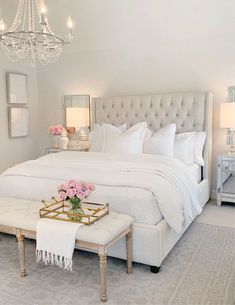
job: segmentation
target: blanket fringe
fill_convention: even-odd
[[[37,262],[38,264],[41,260],[46,266],[49,265],[55,265],[65,270],[72,271],[72,267],[73,263],[72,259],[69,259],[63,256],[58,255],[51,253],[47,251],[41,250],[36,250],[36,254]]]

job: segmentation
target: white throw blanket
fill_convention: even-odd
[[[184,164],[179,160],[156,155],[138,154],[140,155],[128,154],[89,153],[77,152],[62,152],[60,153],[47,155],[36,160],[23,163],[9,169],[0,176],[0,196],[21,198],[37,200],[53,195],[57,192],[57,185],[70,179],[87,181],[99,185],[115,187],[122,187],[125,192],[125,187],[138,188],[146,190],[152,193],[155,198],[161,212],[166,221],[177,233],[181,233],[184,227],[190,224],[192,221],[202,210],[198,200],[198,185],[189,174]],[[95,201],[95,193],[90,197]],[[145,206],[143,201],[143,212]]]
[[[42,261],[47,265],[55,265],[61,268],[72,271],[72,259],[75,245],[76,235],[79,229],[83,224],[67,222],[62,222],[57,220],[47,219],[40,219],[37,224],[36,232],[36,236],[37,244],[36,249],[37,262]]]

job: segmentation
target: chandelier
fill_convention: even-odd
[[[64,44],[69,43],[73,36],[72,27],[73,29],[73,23],[70,17],[68,19],[67,24],[69,32],[67,43],[65,40],[53,33],[47,19],[46,12],[46,8],[43,0],[19,0],[16,14],[12,25],[7,30],[3,19],[0,20],[0,45],[8,58],[14,62],[20,61],[24,63],[29,59],[32,66],[36,66],[37,59],[42,65],[56,62],[62,53]]]

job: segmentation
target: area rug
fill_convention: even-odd
[[[193,223],[162,264],[161,271],[157,274],[150,273],[148,265],[134,264],[134,272],[131,276],[125,273],[125,261],[109,258],[108,279],[108,299],[107,305],[227,305],[233,305],[234,295],[234,268],[235,246],[235,229],[220,227],[205,224]],[[26,245],[26,256],[28,276],[20,279],[18,271],[19,267],[16,238],[8,235],[0,234],[0,305],[93,305],[102,304],[99,300],[99,260],[96,254],[79,251],[75,251],[74,260],[74,273],[61,270],[55,267],[47,267],[35,264],[35,242],[27,240]]]

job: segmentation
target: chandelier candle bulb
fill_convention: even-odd
[[[46,25],[46,15],[45,17],[46,13],[46,8],[44,3],[42,3],[41,6],[41,21],[42,25]]]
[[[41,8],[41,14],[44,15],[46,14],[46,7],[44,3],[42,3]]]
[[[0,32],[2,33],[5,29],[5,24],[2,18],[1,17],[0,24]]]
[[[73,22],[70,16],[69,16],[67,21],[67,25],[69,29],[72,29],[73,27]]]

